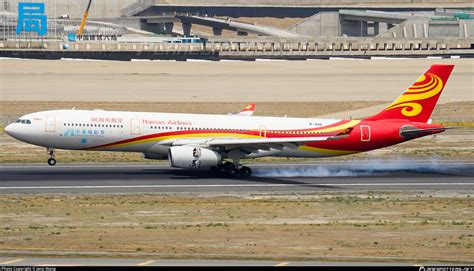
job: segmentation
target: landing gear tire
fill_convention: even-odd
[[[55,166],[56,164],[56,159],[52,158],[49,158],[47,161],[50,166]]]
[[[251,176],[252,172],[252,171],[249,167],[243,166],[245,167],[239,167],[234,164],[235,163],[229,162],[224,162],[223,164],[216,166],[210,168],[211,172],[212,172],[221,176],[230,177],[247,178]]]
[[[221,166],[219,164],[218,166],[214,166],[210,167],[211,172],[215,174],[220,174],[221,170]]]
[[[252,172],[251,168],[244,166],[245,167],[241,167],[238,171],[238,172],[240,176],[240,177],[247,178],[251,176]]]
[[[236,167],[233,163],[229,162],[225,162],[222,166],[222,172],[224,176],[233,177],[237,177],[238,173],[238,171]]]
[[[47,150],[49,153],[49,159],[47,161],[50,166],[55,166],[56,164],[56,159],[55,161],[54,156],[55,150],[52,148],[47,148]]]

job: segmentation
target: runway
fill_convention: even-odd
[[[286,261],[242,260],[205,260],[157,259],[144,259],[122,258],[12,258],[0,257],[0,266],[41,266],[45,267],[64,266],[152,266],[238,266],[324,266],[419,266],[423,265],[434,266],[438,266],[432,263],[424,264],[403,263],[381,262],[363,262],[329,261],[325,262],[317,261]],[[442,266],[449,266],[453,264],[445,264]]]
[[[435,190],[446,191],[474,191],[474,163],[456,162],[429,162],[423,161],[395,162],[365,161],[359,162],[316,164],[261,164],[251,165],[254,171],[254,177],[246,179],[215,177],[205,170],[192,170],[172,169],[167,166],[146,164],[138,165],[60,165],[53,167],[45,165],[0,165],[0,194],[34,193],[199,193],[237,194],[242,193],[304,192],[333,191],[337,192],[352,191],[431,191]]]

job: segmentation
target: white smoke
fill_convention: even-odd
[[[276,168],[257,168],[253,170],[253,176],[258,177],[341,177],[356,176],[355,172],[350,170],[333,168],[333,166],[320,165],[308,166],[309,165],[301,166],[295,166],[284,166]]]
[[[307,165],[276,166],[274,167],[254,168],[253,172],[253,176],[260,177],[340,177],[363,176],[377,175],[381,176],[386,175],[390,175],[391,173],[407,171],[423,173],[435,173],[461,171],[468,166],[461,163],[440,163],[436,157],[431,158],[428,160],[415,160],[401,157],[396,159],[378,159],[356,160],[338,163],[334,163]]]

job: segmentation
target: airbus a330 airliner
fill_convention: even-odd
[[[241,159],[268,156],[318,158],[353,154],[386,147],[417,138],[442,132],[448,129],[441,125],[430,123],[429,119],[455,65],[433,65],[392,104],[376,115],[360,120],[342,120],[326,119],[252,116],[254,104],[243,110],[251,113],[222,115],[157,113],[132,112],[93,110],[56,110],[33,113],[23,116],[5,128],[5,132],[18,140],[47,148],[50,156],[47,163],[52,166],[56,164],[54,157],[55,149],[102,151],[142,152],[147,159],[168,159],[170,166],[181,168],[208,168],[217,173],[227,176],[247,177],[251,175],[251,169],[240,164]]]

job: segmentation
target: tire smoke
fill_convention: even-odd
[[[311,165],[306,164],[302,165],[280,166],[261,168],[255,168],[252,176],[261,177],[343,177],[366,176],[386,176],[396,172],[402,172],[407,171],[421,173],[435,173],[461,171],[468,166],[461,163],[453,163],[449,164],[443,163],[441,167],[437,158],[431,158],[428,160],[415,160],[401,157],[396,159],[379,159],[357,160],[338,163],[317,164]]]

